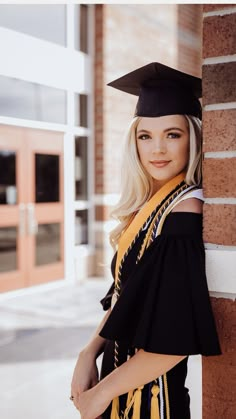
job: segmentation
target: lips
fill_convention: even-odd
[[[165,166],[171,161],[158,160],[160,161],[151,161],[150,163],[154,166],[158,168],[160,168]]]

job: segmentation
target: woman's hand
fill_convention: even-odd
[[[98,371],[96,363],[96,357],[89,353],[85,352],[81,352],[78,358],[73,374],[71,385],[71,394],[74,398],[74,400],[78,400],[78,396],[83,392],[95,386],[98,382]]]
[[[99,386],[95,386],[95,387],[80,394],[78,398],[74,401],[75,407],[79,410],[81,415],[81,419],[99,419],[110,403],[112,401],[106,399],[101,391],[100,392]]]

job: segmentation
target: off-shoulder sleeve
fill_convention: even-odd
[[[116,254],[117,253],[115,253],[112,259],[111,264],[111,270],[113,277],[113,282],[110,287],[106,294],[100,301],[101,305],[102,303],[103,310],[108,310],[111,306],[111,301],[115,286],[115,280],[114,282],[115,272]]]
[[[102,303],[103,310],[108,310],[111,306],[111,301],[114,289],[114,280],[113,282],[105,296],[100,300],[101,305]]]
[[[100,333],[101,336],[108,339],[126,342],[129,346],[143,349],[149,352],[180,355],[200,354],[205,355],[220,355],[221,351],[211,305],[205,272],[205,253],[202,239],[201,222],[200,214],[175,212],[168,216],[161,235],[155,239],[142,258],[125,284],[118,300]]]

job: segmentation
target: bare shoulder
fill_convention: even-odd
[[[189,198],[182,201],[173,208],[172,212],[189,212],[202,213],[203,203],[203,201],[197,198]]]

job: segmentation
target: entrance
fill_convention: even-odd
[[[63,134],[54,132],[17,127],[1,126],[0,131],[0,292],[26,287],[64,278],[64,243],[63,168]]]

